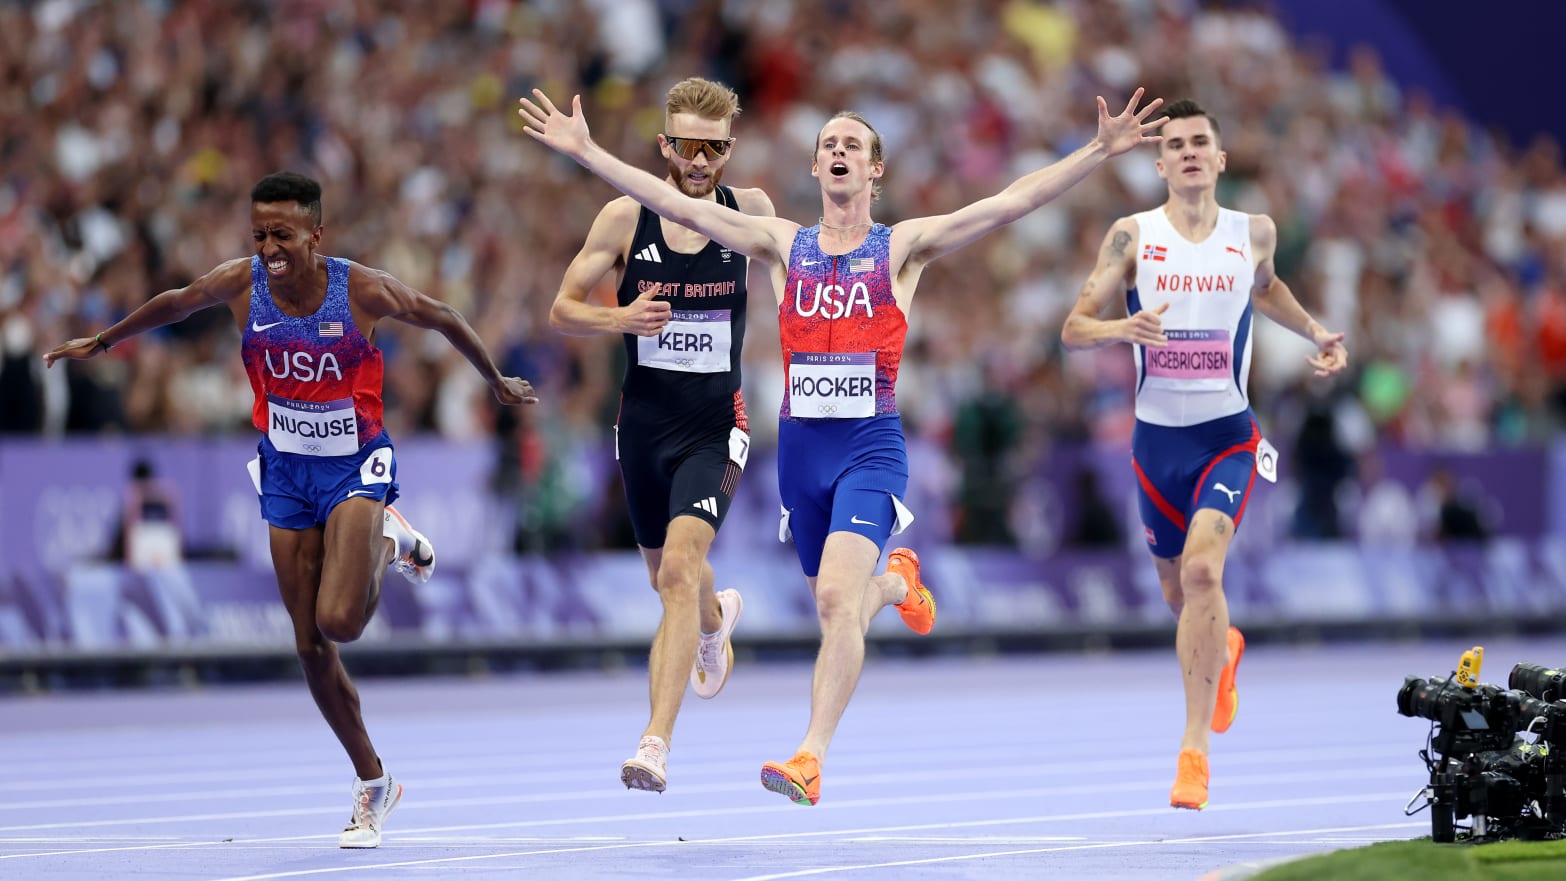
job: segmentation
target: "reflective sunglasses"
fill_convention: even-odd
[[[665,134],[663,136],[676,154],[687,160],[694,160],[699,153],[705,153],[709,160],[717,158],[726,154],[732,145],[734,138],[726,138],[708,139],[676,137]]]

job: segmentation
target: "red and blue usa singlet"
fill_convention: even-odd
[[[350,456],[383,433],[382,381],[383,367],[382,353],[361,334],[353,319],[348,298],[350,264],[344,259],[327,257],[328,286],[322,306],[311,316],[294,317],[283,314],[273,301],[261,257],[252,257],[252,284],[248,322],[242,334],[242,358],[255,395],[253,422],[279,452],[310,456]]]
[[[895,386],[908,326],[906,317],[892,292],[889,255],[890,227],[874,223],[861,246],[846,255],[828,255],[819,246],[820,226],[799,229],[792,245],[779,321],[786,386],[780,414],[781,419],[858,418],[896,414]]]

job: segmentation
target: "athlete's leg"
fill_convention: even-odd
[[[863,666],[865,646],[864,637],[871,617],[885,604],[902,600],[907,589],[897,590],[891,581],[902,584],[901,576],[871,578],[881,551],[872,541],[853,532],[832,532],[826,539],[818,575],[811,583],[823,636],[813,676],[810,724],[800,749],[822,759],[859,680]]]
[[[353,496],[334,506],[328,516],[325,529],[325,552],[316,607],[316,623],[322,633],[334,642],[351,642],[361,635],[378,603],[382,579],[388,566],[396,556],[396,543],[385,535],[384,505],[378,499]]]
[[[655,554],[660,558],[655,571],[655,583],[664,611],[649,654],[651,715],[644,734],[663,738],[666,744],[670,742],[675,721],[697,653],[705,601],[709,598],[714,608],[718,604],[713,590],[714,575],[706,557],[715,536],[713,526],[694,516],[678,516],[670,522],[664,547],[658,551],[644,549],[644,556]]]
[[[1183,677],[1186,700],[1186,725],[1181,748],[1208,752],[1211,725],[1221,673],[1228,659],[1227,641],[1229,614],[1222,583],[1225,559],[1234,534],[1235,523],[1228,515],[1211,508],[1202,508],[1193,516],[1180,562],[1180,589],[1184,603],[1179,615],[1176,646]]]
[[[270,545],[281,596],[293,624],[297,653],[310,691],[323,717],[343,746],[354,766],[356,775],[363,780],[372,780],[382,776],[381,764],[365,728],[360,711],[358,694],[341,663],[336,645],[324,636],[317,622],[319,593],[326,551],[325,530],[319,526],[306,529],[286,529],[270,526]]]

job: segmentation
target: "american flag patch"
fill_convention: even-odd
[[[339,321],[333,321],[331,322],[320,322],[318,325],[318,335],[322,337],[343,337],[343,323]]]
[[[849,261],[849,269],[850,273],[861,273],[873,271],[875,267],[875,263],[873,258],[865,257],[859,258],[851,258]]]
[[[1166,246],[1148,244],[1143,247],[1142,258],[1144,261],[1149,260],[1156,262],[1166,262],[1167,248]]]

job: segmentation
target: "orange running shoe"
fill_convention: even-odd
[[[1206,754],[1189,748],[1181,750],[1178,760],[1177,776],[1171,791],[1170,801],[1171,807],[1194,810],[1203,810],[1208,802],[1209,767]]]
[[[1230,626],[1227,633],[1228,661],[1221,672],[1215,709],[1211,724],[1211,730],[1216,733],[1224,733],[1229,729],[1237,715],[1238,709],[1238,694],[1235,682],[1237,669],[1245,648],[1245,639],[1237,628]]]
[[[764,763],[760,777],[763,788],[784,795],[798,805],[812,806],[818,803],[820,796],[820,761],[808,751],[801,750],[785,763],[769,762]]]
[[[904,601],[895,604],[906,625],[916,633],[927,634],[933,629],[936,613],[936,604],[930,591],[921,582],[919,576],[920,565],[918,555],[910,548],[897,548],[890,553],[887,572],[901,575],[910,587]]]

